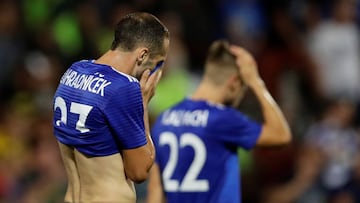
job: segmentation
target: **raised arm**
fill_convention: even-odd
[[[253,91],[259,102],[261,106],[264,121],[261,134],[257,142],[257,145],[264,146],[285,144],[291,141],[291,133],[287,122],[285,119],[283,114],[277,104],[272,97],[266,88],[265,84],[258,74],[257,65],[254,59],[251,54],[244,49],[240,47],[236,46],[231,46],[231,51],[236,57],[236,62],[239,68],[240,74],[243,80],[248,87]]]
[[[150,134],[150,130],[148,114],[148,103],[154,94],[156,86],[161,76],[161,71],[157,71],[156,73],[149,76],[150,71],[146,70],[143,74],[140,83],[142,91],[143,102],[144,112],[144,122],[145,132],[147,144],[141,147],[127,150],[123,150],[124,164],[125,172],[128,178],[129,178],[133,181],[138,183],[146,180],[149,174],[150,169],[154,162],[155,156],[155,151],[153,143]]]

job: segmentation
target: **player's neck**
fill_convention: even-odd
[[[221,87],[217,86],[214,86],[207,83],[202,82],[198,87],[195,92],[191,95],[191,99],[196,100],[204,100],[212,103],[219,104],[223,104],[223,96]]]
[[[122,52],[118,50],[109,50],[94,62],[96,63],[108,65],[114,68],[119,71],[130,75],[132,72],[136,60],[136,56],[131,52]]]

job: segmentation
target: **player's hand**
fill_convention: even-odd
[[[251,84],[259,80],[260,78],[258,71],[257,65],[252,55],[246,50],[238,46],[232,45],[230,47],[230,52],[236,56],[236,63],[239,69],[240,76],[247,85],[251,86]]]
[[[150,70],[145,70],[142,75],[142,76],[140,80],[140,84],[142,92],[143,100],[144,102],[148,103],[154,95],[156,86],[158,83],[160,79],[162,74],[162,70],[159,70],[154,73],[155,74],[150,75]]]

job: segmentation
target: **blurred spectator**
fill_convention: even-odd
[[[49,114],[52,109],[52,105],[53,95],[55,84],[61,71],[60,63],[57,58],[47,56],[41,52],[37,51],[32,51],[34,52],[30,52],[26,55],[23,75],[19,79],[19,87],[18,93],[26,94],[30,96],[32,99],[34,107],[39,113]],[[20,86],[23,85],[23,87]]]
[[[268,187],[262,194],[261,203],[291,203],[295,202],[312,203],[320,203],[324,202],[323,199],[316,194],[309,192],[315,181],[320,172],[320,169],[323,163],[323,159],[322,155],[312,148],[308,147],[304,147],[298,150],[299,151],[297,156],[296,167],[293,177],[287,182],[279,184],[274,184]],[[307,199],[304,201],[300,200],[301,198],[306,193]]]
[[[333,100],[324,105],[324,111],[322,114],[321,119],[310,127],[305,140],[307,145],[315,149],[324,156],[324,165],[321,169],[321,173],[319,179],[319,186],[323,191],[324,197],[328,196],[331,197],[337,195],[339,191],[343,191],[344,189],[351,180],[353,171],[355,167],[356,161],[360,151],[359,133],[355,129],[353,125],[355,110],[354,104],[345,100]]]
[[[1,64],[0,73],[0,103],[4,100],[8,99],[12,96],[13,92],[12,85],[12,80],[11,80],[15,73],[13,68],[20,65],[20,63],[24,47],[24,41],[22,40],[21,25],[21,17],[20,13],[19,8],[15,1],[8,0],[0,2],[0,60]]]
[[[352,179],[348,187],[349,191],[349,193],[351,193],[355,203],[360,202],[360,156],[357,156],[355,168],[353,172],[353,174]]]
[[[340,97],[348,99],[354,102],[359,102],[360,98],[360,61],[359,57],[360,49],[360,34],[355,20],[356,14],[356,0],[334,0],[331,11],[331,17],[328,19],[321,22],[310,31],[307,45],[316,62],[318,69],[319,81],[323,96],[327,98],[331,98],[335,99]]]
[[[352,125],[355,108],[350,102],[333,100],[323,104],[324,110],[319,121],[315,122],[309,129],[303,144],[299,150],[294,173],[290,179],[284,183],[278,183],[268,187],[265,191],[262,203],[290,203],[294,202],[301,203],[307,203],[311,202],[322,203],[355,203],[356,193],[351,193],[358,188],[356,181],[359,179],[353,179],[353,172],[358,170],[356,166],[360,150],[359,135]]]
[[[52,128],[50,117],[40,117],[33,122],[31,134],[30,132],[26,141],[28,146],[27,153],[27,160],[24,164],[23,168],[17,179],[8,201],[15,203],[19,202],[32,203],[45,203],[49,202],[58,203],[63,202],[63,198],[66,188],[66,177],[63,168],[60,155],[57,149],[57,141],[51,136]]]
[[[279,102],[296,136],[303,134],[303,127],[314,110],[316,110],[319,97],[319,90],[317,68],[313,57],[306,48],[300,29],[294,21],[290,12],[290,1],[276,0],[278,1],[264,3],[269,26],[267,32],[263,48],[258,57],[260,72],[269,90]]]
[[[18,178],[23,171],[26,170],[26,162],[30,161],[28,155],[27,141],[33,120],[32,117],[33,113],[33,109],[28,99],[26,98],[17,97],[11,104],[9,101],[7,105],[2,105],[2,115],[0,119],[0,179],[2,180],[0,183],[1,192],[0,197],[0,202],[8,199],[14,191]]]

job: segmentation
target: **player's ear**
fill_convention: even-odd
[[[148,56],[149,55],[149,51],[148,48],[142,47],[143,48],[139,48],[137,51],[137,55],[136,62],[137,60],[137,65],[141,65],[145,60]]]

